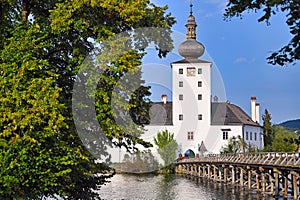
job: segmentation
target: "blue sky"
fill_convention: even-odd
[[[261,105],[261,116],[265,108],[272,114],[272,122],[276,124],[288,120],[300,118],[300,86],[298,76],[300,73],[300,63],[284,67],[268,65],[266,59],[270,54],[270,52],[280,49],[283,45],[287,44],[291,37],[283,14],[274,16],[271,20],[271,25],[267,26],[264,22],[256,22],[261,15],[260,13],[245,13],[244,19],[234,18],[229,22],[223,20],[223,14],[226,3],[224,0],[205,0],[199,1],[193,0],[193,13],[196,18],[197,25],[197,40],[204,44],[207,53],[211,58],[223,81],[226,95],[226,99],[242,108],[248,113],[250,113],[250,96],[256,96],[258,101]],[[185,0],[151,0],[158,5],[169,5],[169,11],[176,18],[177,22],[173,27],[173,30],[178,33],[185,34],[185,25],[189,12],[189,1]],[[148,82],[154,79],[163,81],[166,85],[170,84],[171,78],[169,62],[175,61],[181,59],[178,55],[172,54],[166,59],[157,59],[155,67],[143,68],[146,81]],[[153,94],[152,99],[156,101],[161,92],[158,94]],[[152,84],[153,90],[157,92],[155,84]],[[166,93],[170,90],[165,86]],[[152,69],[159,70],[156,72]]]

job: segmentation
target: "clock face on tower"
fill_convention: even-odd
[[[188,67],[190,68],[187,68],[187,76],[196,76],[196,68],[192,67]]]

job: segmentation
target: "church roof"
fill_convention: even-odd
[[[172,102],[166,102],[166,104],[165,104],[162,102],[153,102],[152,105],[150,112],[150,118],[151,116],[150,125],[173,125],[172,120]]]
[[[184,59],[177,61],[172,63],[172,64],[175,63],[212,63],[210,62],[205,60],[197,59],[192,59],[186,60],[188,59]]]
[[[221,103],[214,102],[212,103],[211,104],[211,125],[241,125],[260,126],[260,125],[252,120],[251,117],[238,106],[230,103],[226,103],[220,102]],[[172,102],[168,102],[165,104],[162,102],[155,102],[152,104],[151,111],[151,121],[149,125],[173,125],[172,116]]]
[[[243,125],[260,126],[259,124],[253,121],[249,115],[238,106],[230,103],[217,103],[215,102],[211,104],[211,124],[214,125]]]

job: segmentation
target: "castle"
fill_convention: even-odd
[[[173,133],[179,146],[177,154],[186,154],[193,156],[198,154],[202,155],[208,153],[219,153],[226,144],[228,144],[228,139],[234,136],[241,136],[247,144],[255,148],[259,149],[263,148],[263,129],[260,123],[259,105],[256,101],[256,97],[251,97],[251,117],[238,106],[228,102],[219,102],[217,97],[212,98],[211,91],[211,71],[212,63],[198,58],[204,54],[205,49],[203,45],[196,40],[196,29],[197,25],[193,13],[191,4],[191,10],[186,25],[187,32],[185,41],[179,45],[178,52],[184,59],[171,63],[172,71],[172,102],[167,102],[167,95],[162,94],[162,101],[154,103],[152,110],[151,123],[144,128],[147,130],[147,135],[156,135],[159,131],[167,130]]]

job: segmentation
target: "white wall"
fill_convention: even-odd
[[[201,141],[205,139],[209,130],[211,118],[211,63],[207,62],[203,62],[199,63],[172,63],[172,73],[173,79],[172,86],[173,94],[172,92],[173,106],[173,123],[176,127],[178,145],[179,143],[182,147],[182,154],[188,149],[193,149],[197,154],[198,145]],[[195,76],[187,76],[187,68],[194,67],[195,69]],[[193,132],[193,140],[188,140],[188,132]],[[183,120],[179,120],[179,114],[183,114]],[[183,83],[183,87],[179,87],[179,83],[181,80]],[[179,96],[181,93],[183,96],[183,100],[179,100]],[[198,96],[200,93],[202,96],[202,100],[198,100]],[[200,113],[202,116],[202,120],[198,120],[198,116]],[[200,68],[202,69],[202,73],[198,75],[198,70]],[[198,88],[198,83],[200,81],[202,82],[202,86]],[[179,69],[183,69],[183,74],[179,74]]]
[[[173,126],[153,126],[155,125],[146,126],[147,132],[142,138],[153,143],[153,138],[156,137],[157,133],[166,130],[174,134],[178,144],[181,146],[181,153],[182,153],[191,148],[197,155],[198,151],[198,147],[201,143],[203,141],[209,153],[219,153],[226,144],[228,144],[228,140],[223,139],[223,129],[228,129],[228,139],[231,137],[240,135],[242,138],[248,131],[248,140],[244,140],[249,144],[254,145],[260,149],[263,145],[261,136],[262,128],[258,127],[238,125],[230,125],[232,126],[225,125],[211,126],[211,65],[213,64],[205,61],[200,63],[172,63],[172,86]],[[195,67],[196,71],[195,76],[187,76],[187,67]],[[187,132],[193,132],[194,140],[188,140]],[[202,68],[202,74],[198,74],[198,68]],[[202,81],[202,87],[198,87],[198,81]],[[202,94],[202,100],[198,100],[198,94]],[[183,120],[179,120],[179,114],[183,114]],[[198,114],[202,114],[202,120],[198,120]],[[179,82],[183,81],[183,87],[179,87]],[[179,100],[179,95],[183,94],[183,100]],[[183,69],[183,74],[179,74],[179,69]],[[252,141],[250,135],[252,132]],[[255,132],[257,135],[255,141]]]
[[[211,126],[211,127],[205,141],[204,142],[209,152],[216,153],[220,153],[220,152],[224,146],[228,144],[228,140],[226,138],[224,141],[223,136],[223,130],[226,130],[227,128],[228,135],[228,139],[233,136],[237,136],[242,134],[242,126],[240,125],[235,126],[221,125],[214,125],[216,126]]]
[[[256,147],[259,149],[262,149],[263,147],[263,128],[259,127],[249,126],[250,125],[245,125],[244,128],[244,139],[246,143]],[[255,138],[255,133],[256,135],[256,141]],[[247,136],[247,132],[248,134],[248,139]],[[252,138],[251,136],[252,133]]]

